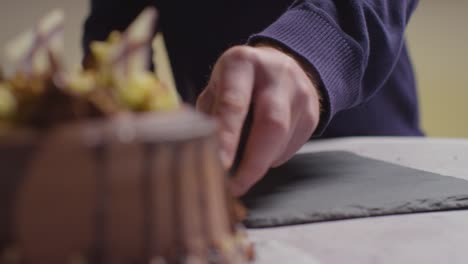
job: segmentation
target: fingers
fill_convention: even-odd
[[[285,154],[291,152],[292,145],[299,141],[296,137],[297,137],[299,133],[295,128],[299,127],[298,122],[303,121],[301,120],[302,114],[297,114],[292,116],[293,120],[292,122],[290,131],[286,140],[287,140],[288,143],[284,145],[284,147],[281,151],[278,156],[272,163],[271,167],[276,167],[284,163],[284,160],[290,159],[284,156],[290,156]]]
[[[233,195],[240,196],[246,193],[249,188],[259,180],[260,180],[270,167],[272,163],[278,156],[287,142],[289,132],[288,128],[290,124],[290,112],[287,101],[273,93],[269,95],[259,95],[259,99],[256,103],[252,128],[251,133],[248,138],[244,156],[239,168],[230,185]]]
[[[197,108],[218,118],[220,126],[219,136],[221,148],[220,155],[223,164],[225,168],[231,167],[238,147],[241,131],[249,109],[254,83],[254,67],[251,63],[251,59],[246,59],[250,56],[249,48],[234,48],[225,53],[215,66],[209,84],[200,97]]]
[[[302,114],[298,120],[292,134],[286,147],[283,151],[281,155],[274,161],[271,167],[275,168],[281,165],[293,157],[295,153],[299,150],[310,137],[312,134],[315,128],[314,124],[310,122],[306,114]]]
[[[209,86],[207,86],[197,99],[196,106],[197,110],[208,114],[212,114],[214,104],[215,100],[215,89]]]
[[[296,84],[296,92],[294,101],[292,104],[293,112],[292,116],[294,120],[288,142],[285,148],[272,165],[272,167],[278,167],[288,160],[296,153],[311,136],[316,129],[319,119],[320,106],[318,104],[318,98],[316,93],[308,87],[304,86],[300,84]]]
[[[220,126],[219,135],[221,148],[220,156],[225,168],[231,167],[237,151],[243,126],[251,104],[254,106],[253,120],[241,162],[235,176],[232,178],[230,186],[234,195],[238,196],[242,195],[254,184],[264,176],[270,167],[281,164],[292,156],[310,136],[318,123],[319,113],[319,102],[317,93],[311,93],[315,89],[314,85],[300,66],[293,58],[274,48],[255,48],[242,46],[233,48],[224,53],[216,64],[207,87],[200,96],[196,104],[199,110],[217,117]]]

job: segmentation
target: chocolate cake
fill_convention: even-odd
[[[168,264],[175,263],[248,263],[252,257],[251,246],[247,241],[236,216],[236,203],[227,191],[225,174],[218,157],[216,133],[216,123],[210,118],[179,102],[175,91],[170,90],[148,71],[146,58],[152,32],[150,25],[154,25],[157,13],[155,9],[147,8],[124,33],[111,36],[109,41],[95,44],[93,54],[93,67],[75,72],[67,72],[61,69],[59,52],[46,41],[31,40],[23,56],[16,56],[19,67],[10,78],[4,76],[0,83],[0,88],[6,95],[0,95],[0,264],[128,263]],[[42,24],[46,35],[60,27],[62,21],[56,12],[55,17]],[[47,59],[34,57],[44,49]],[[37,69],[34,59],[43,60]]]

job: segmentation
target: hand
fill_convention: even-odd
[[[320,109],[318,89],[314,82],[295,59],[278,49],[267,46],[254,47],[244,46],[237,46],[226,51],[218,60],[213,70],[209,83],[198,99],[197,108],[202,111],[215,116],[219,119],[220,127],[220,156],[225,168],[231,167],[238,147],[241,131],[251,103],[254,105],[253,122],[243,157],[237,172],[230,182],[230,187],[234,195],[239,196],[244,194],[253,185],[262,178],[270,167],[278,166],[291,158],[294,154],[310,137],[316,128],[319,121]]]

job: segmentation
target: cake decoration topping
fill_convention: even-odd
[[[96,41],[91,44],[91,67],[69,75],[68,84],[74,92],[89,94],[92,101],[106,112],[115,113],[124,109],[132,111],[166,111],[178,109],[180,105],[180,100],[176,91],[163,84],[150,69],[150,57],[152,38],[158,14],[155,8],[147,7],[123,33],[115,31],[111,33],[106,41]],[[108,98],[106,103],[103,102],[104,97]]]
[[[55,124],[85,118],[104,117],[126,112],[174,111],[180,108],[181,102],[176,90],[168,87],[150,70],[151,46],[154,29],[158,14],[155,8],[148,6],[123,33],[115,31],[111,33],[106,41],[97,41],[92,43],[90,56],[94,62],[92,67],[67,70],[62,62],[64,17],[62,10],[55,10],[42,19],[35,28],[26,32],[7,45],[6,53],[14,69],[10,76],[0,76],[0,127],[15,126],[38,128],[47,128]]]
[[[16,110],[17,104],[17,102],[11,90],[11,87],[6,83],[0,83],[0,120],[2,120],[9,119],[13,114]]]
[[[38,25],[33,29],[27,31],[9,43],[6,48],[6,56],[14,66],[14,72],[24,74],[29,77],[36,76],[42,76],[51,72],[55,62],[61,59],[63,51],[64,14],[62,10],[54,10],[38,22]]]
[[[7,58],[12,68],[10,76],[4,76],[0,84],[0,113],[0,127],[27,126],[36,128],[49,126],[50,124],[70,119],[74,114],[75,100],[56,88],[53,83],[53,77],[62,66],[64,15],[61,10],[54,10],[45,17],[41,19],[35,28],[27,31],[9,43],[5,49]]]

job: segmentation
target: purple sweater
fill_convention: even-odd
[[[160,28],[164,33],[179,92],[186,101],[193,102],[207,82],[211,67],[222,52],[233,45],[266,40],[275,42],[285,47],[316,69],[322,81],[323,112],[316,136],[327,137],[372,135],[379,136],[388,135],[417,136],[422,135],[419,125],[418,105],[413,70],[405,43],[404,32],[410,16],[417,4],[417,0],[304,0],[299,1],[285,0],[203,0],[199,1],[149,0],[91,0],[91,14],[85,24],[83,44],[86,53],[91,40],[103,40],[111,30],[125,28],[146,5],[155,5],[161,12]]]

